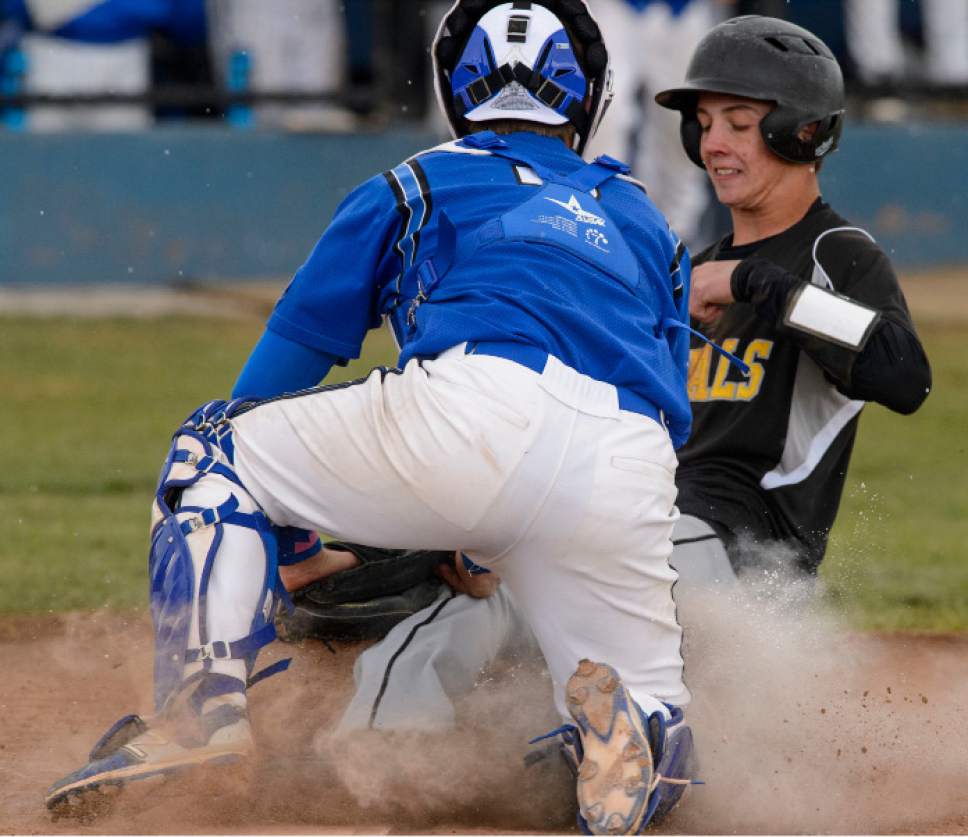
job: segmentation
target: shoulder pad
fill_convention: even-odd
[[[467,154],[481,156],[490,156],[491,152],[485,149],[468,147],[460,144],[460,140],[453,140],[420,152],[413,156],[418,157],[437,152]]]

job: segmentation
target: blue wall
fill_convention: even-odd
[[[824,197],[844,216],[869,230],[898,265],[917,267],[951,264],[968,264],[968,123],[939,124],[902,126],[864,125],[846,127],[842,146],[824,165],[820,176]]]
[[[0,134],[0,283],[164,282],[178,278],[263,278],[289,275],[305,259],[339,202],[354,185],[434,141],[425,136],[399,134],[352,136],[243,133],[201,128],[156,131],[123,135],[60,135]]]
[[[182,128],[127,135],[40,135],[0,133],[0,284],[30,284],[128,282],[162,283],[181,278],[255,278],[287,276],[303,261],[339,202],[353,185],[437,140],[426,135],[399,133],[380,135],[287,135],[229,132],[219,128]],[[850,126],[843,147],[828,161],[821,177],[825,195],[843,215],[868,228],[900,266],[968,263],[968,225],[965,220],[968,173],[968,125],[927,126]]]

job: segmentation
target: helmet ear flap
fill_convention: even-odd
[[[791,108],[778,106],[763,118],[760,124],[761,134],[770,150],[782,158],[794,163],[812,163],[834,150],[838,144],[843,124],[842,112],[831,113],[817,120],[805,120],[803,114]],[[801,140],[797,134],[812,121],[819,123],[811,139]]]
[[[789,107],[777,106],[762,118],[759,126],[761,134],[767,146],[773,153],[790,162],[801,163],[809,163],[814,159],[811,147],[812,143],[802,141],[796,135],[802,127],[802,116]]]
[[[842,111],[830,114],[821,121],[813,141],[815,158],[819,159],[833,151],[838,147],[841,134],[843,129],[844,115]]]
[[[699,167],[705,169],[700,152],[700,145],[702,130],[700,123],[694,114],[683,111],[680,127],[681,142],[690,160]]]

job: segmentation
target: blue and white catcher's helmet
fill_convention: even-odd
[[[586,0],[547,0],[503,2],[496,0],[457,0],[442,20],[432,47],[436,92],[441,106],[455,137],[468,133],[466,123],[510,119],[553,125],[572,124],[576,130],[575,150],[580,154],[597,127],[612,97],[612,82],[607,53],[599,27],[590,14]]]

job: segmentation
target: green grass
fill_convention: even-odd
[[[123,608],[146,606],[145,570],[149,508],[157,474],[173,431],[195,407],[212,398],[227,397],[244,360],[263,329],[259,322],[187,319],[131,320],[49,320],[0,317],[0,451],[0,613],[32,613],[107,606]],[[373,365],[392,360],[389,337],[381,332],[367,344],[365,358],[331,374],[334,381],[360,377]]]
[[[48,320],[0,317],[0,451],[0,614],[146,606],[144,575],[149,501],[171,432],[190,411],[207,399],[225,396],[262,328],[259,322],[185,319],[133,320]],[[876,406],[865,411],[842,509],[823,570],[831,602],[859,627],[886,630],[947,631],[968,629],[968,440],[968,363],[964,359],[964,338],[956,328],[922,329],[934,370],[935,391],[918,414],[903,418]],[[382,332],[368,342],[363,360],[333,374],[333,381],[356,377],[392,357],[388,337]]]
[[[934,390],[918,413],[904,418],[876,405],[864,409],[844,499],[822,571],[832,599],[861,626],[885,630],[945,631],[968,630],[968,370],[964,328],[951,326],[920,329],[933,368]]]

